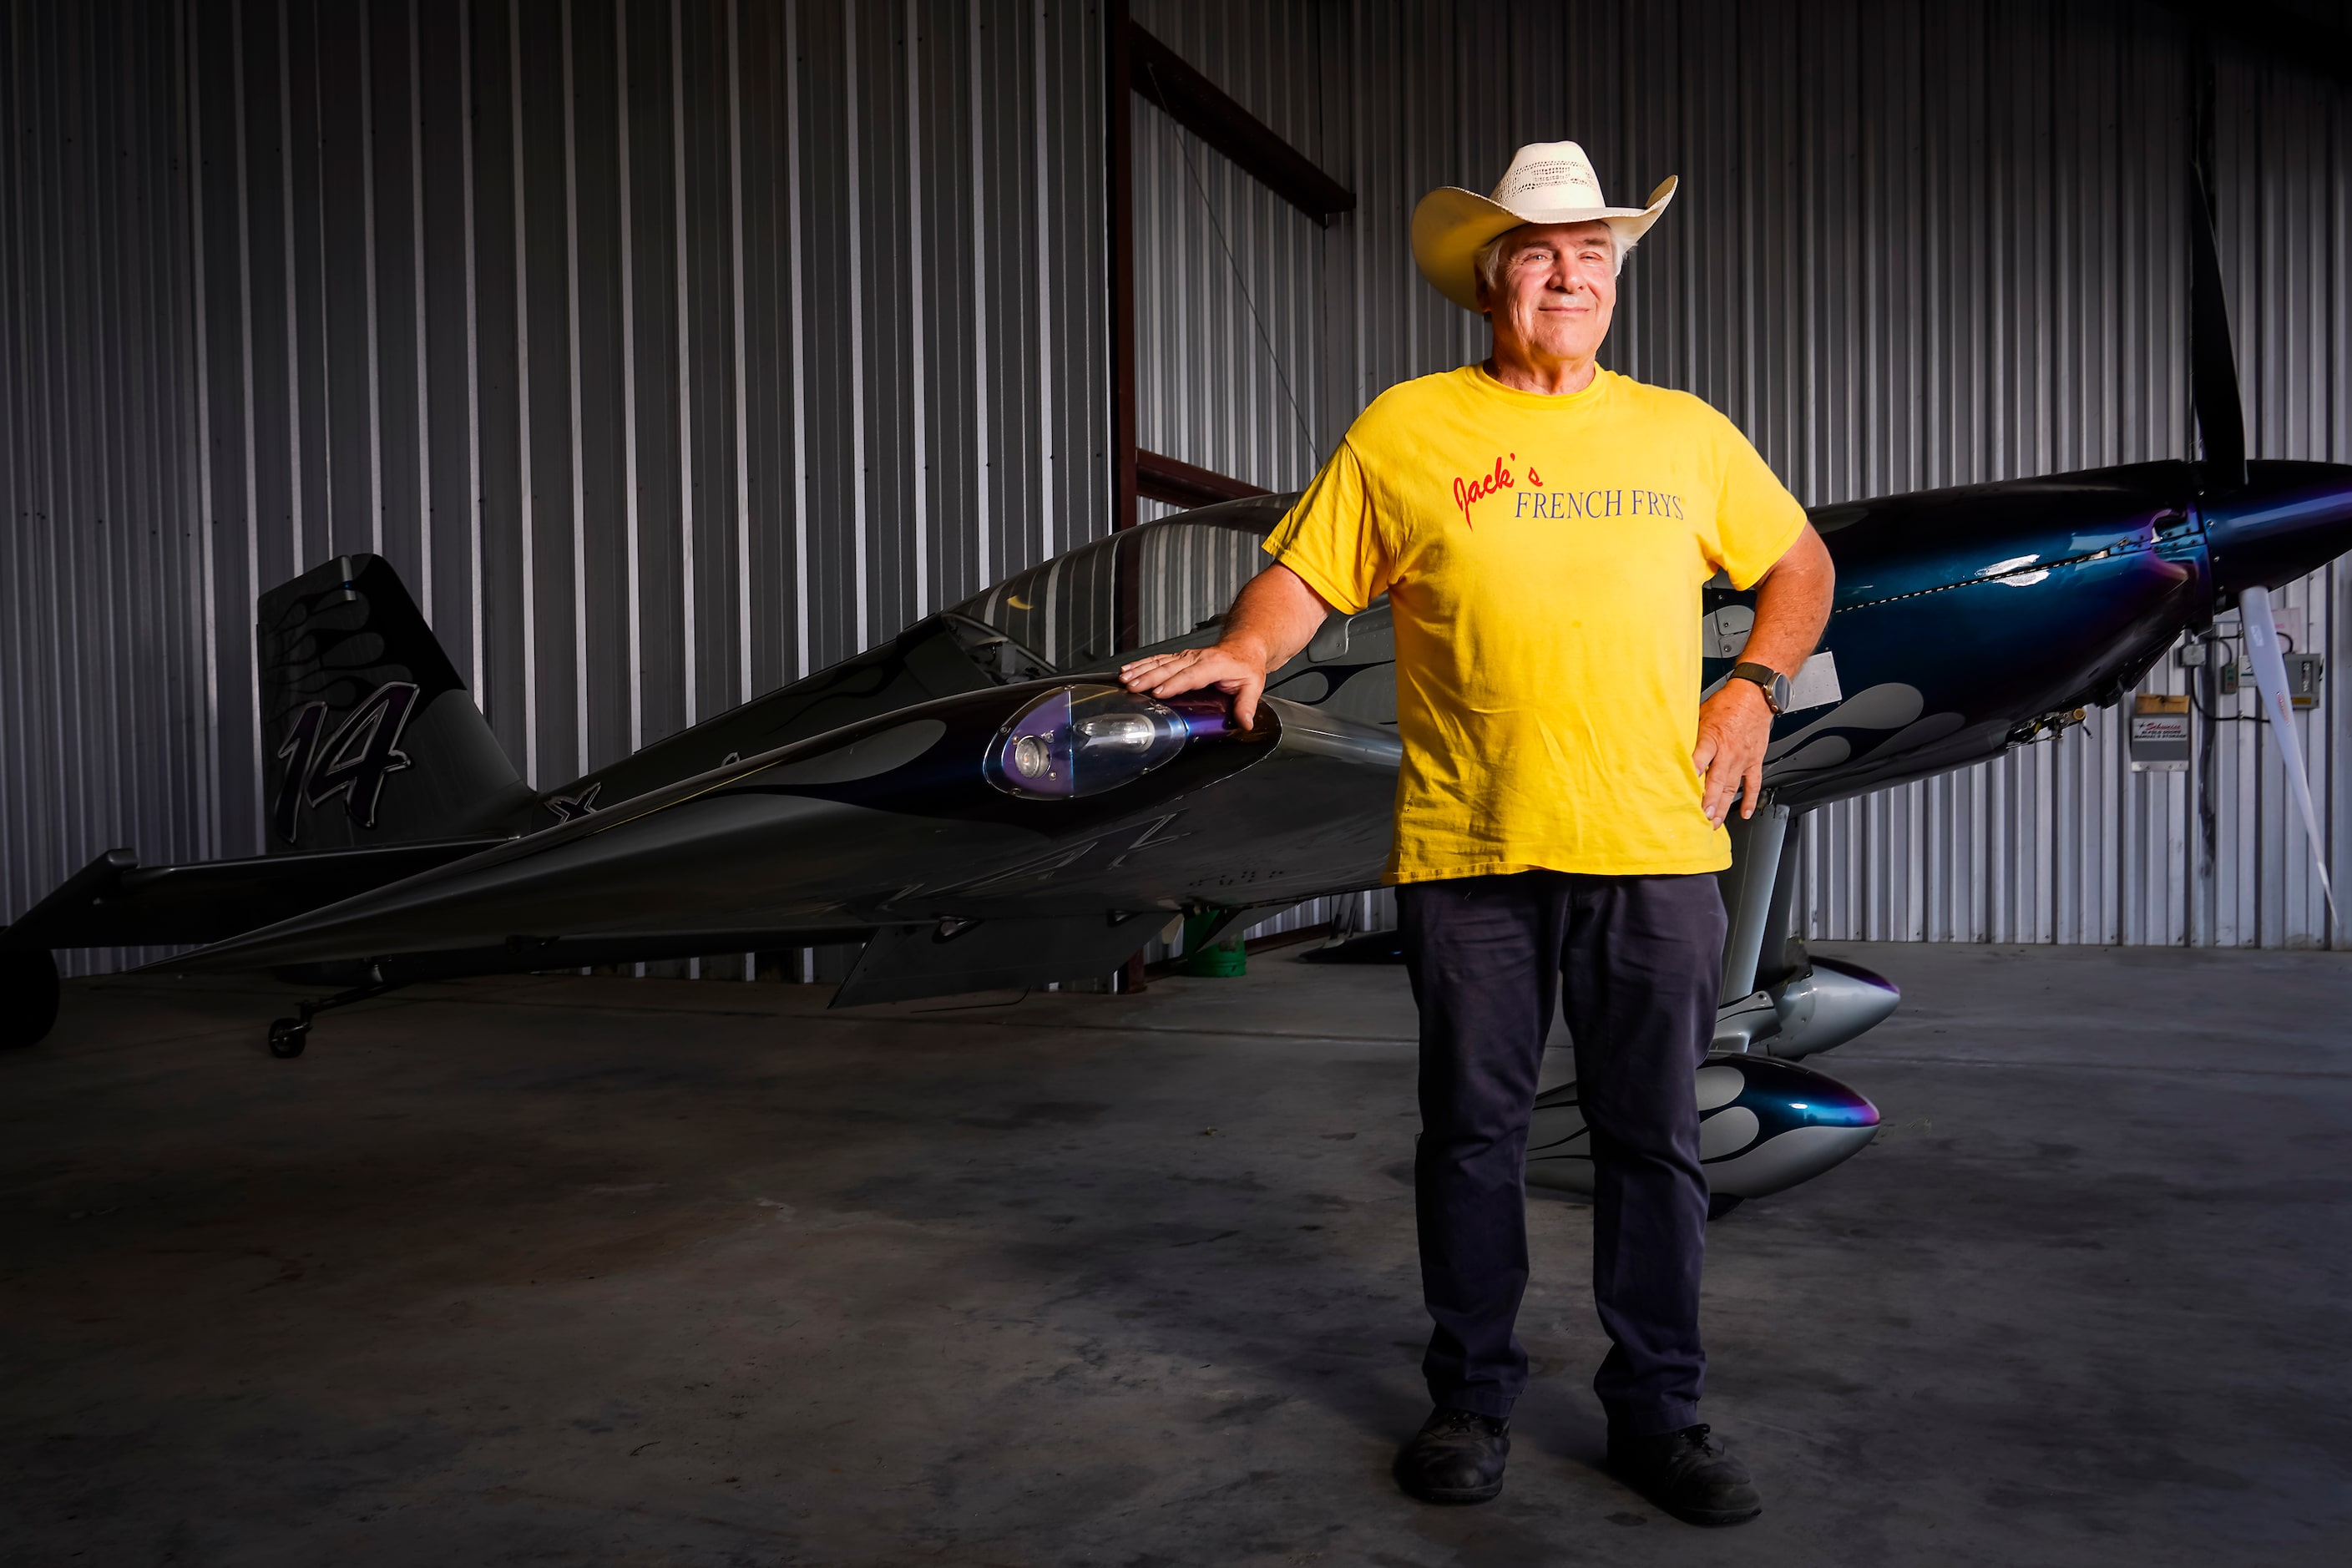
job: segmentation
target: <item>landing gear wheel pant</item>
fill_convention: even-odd
[[[1423,1364],[1433,1404],[1507,1417],[1527,1380],[1528,1359],[1513,1330],[1528,1276],[1522,1163],[1546,1038],[1559,998],[1574,1046],[1579,1093],[1595,1157],[1593,1288],[1600,1318],[1613,1344],[1593,1381],[1615,1433],[1654,1436],[1695,1424],[1706,1363],[1697,1321],[1707,1202],[1693,1080],[1712,1037],[1727,920],[1714,875],[1616,877],[1536,871],[1407,884],[1398,888],[1401,936],[1420,1017],[1419,1095],[1423,1126],[1415,1158],[1416,1207],[1424,1299],[1435,1326]]]

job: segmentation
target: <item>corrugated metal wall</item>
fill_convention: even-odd
[[[0,205],[0,462],[8,521],[0,546],[0,898],[12,917],[108,845],[140,842],[180,857],[217,852],[225,813],[250,821],[259,807],[248,763],[241,798],[219,764],[218,714],[230,687],[215,650],[251,619],[234,601],[224,611],[206,587],[215,569],[213,532],[199,519],[208,465],[194,411],[203,360],[191,324],[186,43],[177,17],[134,5],[81,8],[15,5],[6,12],[0,116],[8,138]]]
[[[1027,0],[381,0],[74,5],[18,0],[0,40],[7,144],[0,204],[0,479],[12,516],[0,555],[0,899],[13,913],[110,844],[160,860],[258,848],[250,604],[259,589],[338,551],[381,548],[409,579],[519,765],[547,784],[832,659],[1107,526],[1099,22],[1092,7]],[[1811,502],[2187,452],[2181,208],[2189,79],[2174,13],[2126,0],[1528,4],[1146,2],[1137,16],[1357,193],[1358,211],[1318,228],[1139,100],[1136,102],[1142,444],[1274,487],[1298,483],[1355,409],[1387,384],[1483,353],[1476,323],[1419,283],[1404,244],[1412,202],[1435,184],[1490,184],[1518,141],[1577,136],[1624,197],[1679,173],[1685,193],[1627,270],[1614,367],[1700,393],[1736,417]],[[1821,936],[2296,943],[2323,928],[2258,725],[2222,726],[2222,855],[2208,898],[2196,879],[2184,780],[2128,774],[2105,714],[2081,731],[1971,772],[1830,808],[1807,825],[1808,926]],[[2352,120],[2343,91],[2280,62],[2226,57],[2220,83],[2224,251],[2258,455],[2350,458]],[[2283,596],[2337,658],[2352,658],[2352,584],[2334,569]],[[2331,693],[2309,738],[2331,822],[2352,821],[2346,704]]]
[[[1483,354],[1482,327],[1417,279],[1405,240],[1412,205],[1435,184],[1490,185],[1521,142],[1578,138],[1615,200],[1634,201],[1668,173],[1684,178],[1676,204],[1628,265],[1607,363],[1646,380],[1691,389],[1731,415],[1807,503],[2193,453],[2186,392],[2185,185],[2190,75],[2177,15],[2127,0],[1436,5],[1361,0],[1342,7],[1146,0],[1136,16],[1358,194],[1359,210],[1325,231],[1261,193],[1181,183],[1221,161],[1153,109],[1137,107],[1155,232],[1170,239],[1139,290],[1146,446],[1276,486],[1306,472],[1284,409],[1267,406],[1265,337],[1311,345],[1290,373],[1321,451],[1384,386]],[[2305,945],[2325,939],[2324,910],[2260,724],[2221,725],[2221,851],[2210,884],[2200,884],[2185,777],[2128,772],[2118,715],[2100,711],[2083,729],[1974,770],[1825,808],[1805,824],[1803,921],[1817,937]],[[2346,271],[2352,205],[2352,107],[2342,87],[2276,61],[2238,58],[2225,42],[2219,87],[2224,253],[2255,455],[2352,460],[2352,312]],[[2352,740],[2352,704],[2331,693],[2305,739],[2332,824],[2352,822],[2352,785],[2335,764]],[[2352,654],[2340,566],[2280,595],[2338,658]],[[1200,395],[1256,353],[1244,400]],[[1265,324],[1229,305],[1237,285],[1224,246],[1239,257]],[[2352,876],[2352,833],[2332,829],[2335,876]],[[2168,668],[2149,688],[2181,689]]]
[[[548,786],[890,635],[910,620],[1108,527],[1098,16],[1056,0],[253,0],[165,5],[12,5],[0,77],[8,128],[1,481],[9,498],[0,901],[16,912],[104,847],[130,843],[149,861],[260,850],[251,605],[258,591],[341,551],[380,550],[401,570],[525,776]]]

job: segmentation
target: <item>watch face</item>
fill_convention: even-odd
[[[1776,673],[1768,692],[1771,708],[1776,715],[1788,711],[1791,695],[1791,684],[1789,676]]]

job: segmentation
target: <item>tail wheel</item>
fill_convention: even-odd
[[[268,1043],[270,1055],[280,1059],[297,1058],[304,1052],[310,1026],[305,1018],[281,1018],[273,1021],[268,1029]]]
[[[0,1048],[30,1046],[44,1038],[52,1029],[58,1015],[60,991],[58,973],[53,955],[44,949],[0,950]]]

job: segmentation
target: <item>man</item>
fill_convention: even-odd
[[[1490,318],[1489,360],[1392,387],[1365,411],[1265,547],[1276,560],[1240,594],[1215,647],[1138,660],[1122,672],[1130,689],[1167,696],[1215,685],[1252,719],[1268,673],[1298,652],[1331,609],[1352,614],[1385,591],[1394,610],[1402,763],[1390,879],[1421,1023],[1416,1204],[1425,1302],[1435,1324],[1423,1364],[1435,1410],[1399,1456],[1400,1483],[1430,1502],[1484,1502],[1502,1488],[1510,1413],[1528,1375],[1514,1324],[1528,1275],[1521,1167],[1555,991],[1562,997],[1595,1158],[1594,1292],[1612,1346],[1596,1376],[1613,1468],[1668,1511],[1696,1523],[1737,1524],[1761,1510],[1746,1469],[1696,1416],[1705,1362],[1696,1322],[1706,1205],[1693,1079],[1711,1038],[1726,919],[1713,874],[1729,863],[1726,812],[1753,813],[1775,705],[1825,626],[1833,570],[1801,510],[1730,422],[1698,400],[1598,368],[1624,255],[1665,208],[1672,180],[1642,209],[1608,207],[1585,154],[1574,142],[1523,146],[1491,199],[1450,187],[1425,197],[1412,223],[1416,263],[1442,294]],[[1760,592],[1743,663],[1702,705],[1696,632],[1703,584],[1717,573]]]

